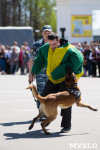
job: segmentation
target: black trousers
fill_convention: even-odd
[[[65,82],[62,82],[58,84],[54,84],[49,80],[48,80],[43,91],[41,95],[43,96],[47,96],[49,94],[54,93],[61,92],[66,90],[66,87]],[[71,128],[71,107],[70,107],[66,109],[61,109],[61,117],[62,115],[61,127]]]
[[[92,62],[92,75],[95,76],[96,76],[96,63],[94,62]]]

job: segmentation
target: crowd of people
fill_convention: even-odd
[[[14,41],[12,46],[8,46],[8,45],[6,46],[2,44],[0,44],[0,71],[2,75],[7,74],[11,74],[13,75],[20,70],[20,74],[23,75],[28,73],[29,71],[28,67],[29,63],[30,47],[29,47],[27,42],[25,41],[21,47],[18,47],[18,45],[17,41]]]
[[[77,47],[78,51],[79,49],[83,55],[84,62],[83,65],[84,69],[84,73],[83,76],[98,77],[100,77],[100,44],[97,40],[96,42],[91,41],[89,45],[86,41],[82,43],[78,43]]]
[[[18,47],[18,45],[17,41],[14,41],[12,46],[6,46],[2,44],[0,44],[0,70],[1,74],[12,74],[14,75],[20,68],[20,74],[23,75],[28,73],[29,71],[29,66],[28,68],[29,63],[30,53],[30,47],[28,46],[28,42],[25,41],[21,47]],[[83,54],[84,62],[83,66],[84,68],[84,72],[83,76],[98,77],[100,77],[100,44],[97,40],[96,42],[91,41],[89,45],[86,41],[82,43],[77,43],[79,44],[75,45],[79,51]]]

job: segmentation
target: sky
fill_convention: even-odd
[[[100,10],[97,10],[93,11],[93,23],[92,21],[93,25],[93,30],[100,29]]]

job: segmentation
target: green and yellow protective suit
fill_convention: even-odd
[[[67,70],[66,69],[67,66],[70,66],[72,70],[79,79],[83,74],[83,57],[80,51],[78,50],[72,45],[68,42],[61,47],[55,49],[55,51],[52,50],[48,43],[43,46],[39,49],[39,52],[33,64],[33,66],[31,72],[32,74],[36,74],[37,75],[46,65],[47,71],[46,69],[46,73],[48,76],[49,80],[55,84],[63,82],[65,79],[65,75]]]

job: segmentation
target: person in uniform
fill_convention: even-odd
[[[49,35],[52,31],[52,27],[49,25],[44,25],[42,31],[43,38],[42,39],[37,41],[33,43],[33,48],[32,48],[30,53],[29,68],[29,81],[31,84],[32,80],[32,76],[31,72],[32,66],[34,62],[35,57],[36,58],[39,51],[39,48],[44,45],[44,44],[48,42],[48,33]],[[46,74],[46,68],[44,68],[36,77],[36,81],[38,93],[41,95],[46,83],[48,79],[47,75]],[[40,104],[40,102],[36,100],[35,100],[37,103],[37,108],[39,108]]]

